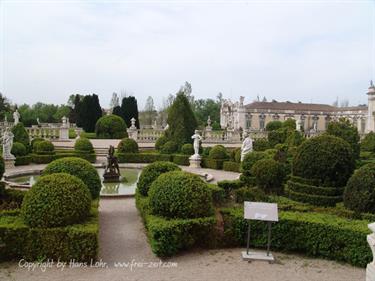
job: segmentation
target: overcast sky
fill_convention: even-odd
[[[102,1],[1,1],[1,26],[0,91],[15,103],[34,103],[38,101],[49,103],[65,103],[69,95],[75,93],[86,94],[95,93],[99,95],[102,107],[108,107],[112,93],[124,90],[135,95],[141,108],[149,95],[160,105],[163,97],[176,92],[185,81],[191,82],[195,98],[215,98],[219,91],[226,97],[236,101],[242,94],[249,103],[258,96],[281,101],[299,101],[331,104],[336,98],[349,99],[351,105],[366,102],[366,93],[370,79],[375,79],[375,1],[273,1],[236,1],[231,3],[223,1],[172,2],[168,1],[145,2],[113,1],[109,3]]]

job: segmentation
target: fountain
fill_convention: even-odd
[[[103,176],[104,179],[103,182],[119,182],[121,181],[119,165],[118,164],[118,160],[116,156],[114,156],[115,149],[114,146],[110,145],[108,152],[107,159],[107,163]]]

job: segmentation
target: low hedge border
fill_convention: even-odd
[[[230,161],[225,161],[223,164],[223,170],[228,171],[236,172],[240,172],[240,170],[241,164],[236,162]]]
[[[294,182],[298,182],[296,183],[311,185],[315,186],[319,186],[320,184],[320,180],[314,179],[308,179],[296,176],[293,176],[293,175],[289,178]]]
[[[219,206],[219,205],[223,204],[226,198],[226,193],[224,189],[215,184],[208,184],[209,189],[211,190],[212,198],[213,202],[215,206]]]
[[[294,180],[289,180],[287,183],[289,190],[299,193],[305,193],[310,195],[329,196],[342,196],[344,190],[343,188],[327,187],[322,187],[296,182],[292,181]]]
[[[192,219],[167,219],[149,214],[148,198],[136,193],[136,205],[143,219],[148,237],[153,253],[160,257],[168,257],[176,254],[181,251],[196,247],[212,247],[217,239],[213,238],[216,237],[216,216]]]
[[[346,262],[356,266],[365,267],[372,259],[372,254],[370,249],[367,244],[366,237],[369,232],[367,225],[369,221],[350,220],[327,214],[291,212],[285,211],[279,212],[279,221],[273,225],[271,248],[283,251],[292,251],[301,252],[311,256],[322,257],[338,261]],[[246,242],[248,222],[243,217],[243,208],[229,208],[221,211],[223,217],[225,230],[224,233],[226,246],[245,246]],[[267,243],[267,223],[256,221],[251,221],[251,247],[265,247]]]
[[[78,157],[87,160],[92,163],[95,163],[96,159],[96,157],[95,153],[89,154],[77,153],[73,151],[69,151],[69,152],[61,152],[52,155],[48,155],[30,154],[31,160],[32,158],[31,162],[38,164],[47,164],[57,159],[63,158],[66,157]]]
[[[7,212],[0,212],[0,243],[3,246],[0,252],[0,261],[5,261],[23,258],[30,261],[36,260],[51,259],[70,262],[69,261],[73,259],[78,262],[89,262],[97,259],[99,243],[98,236],[99,231],[98,218],[98,201],[93,201],[91,213],[91,217],[86,222],[82,224],[71,225],[66,227],[46,228],[30,228],[25,225],[20,215],[10,214]]]
[[[32,159],[33,158],[29,155],[25,155],[27,156],[20,156],[16,157],[15,164],[15,166],[28,165],[31,163]]]
[[[172,156],[173,162],[174,163],[178,165],[188,166],[190,165],[189,158],[191,156],[183,155],[176,154]]]
[[[221,170],[223,169],[223,164],[225,160],[215,159],[206,158],[202,158],[201,165],[204,168],[208,168],[212,169]]]
[[[286,194],[288,194],[289,198],[293,200],[301,202],[319,206],[335,206],[336,204],[337,203],[342,201],[343,200],[342,196],[331,196],[317,195],[313,195],[305,193],[294,192],[294,191],[288,188],[286,188]]]
[[[172,162],[172,155],[168,154],[147,153],[117,153],[117,155],[119,163],[152,163],[158,161],[168,161]]]

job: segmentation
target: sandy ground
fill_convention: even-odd
[[[307,258],[302,256],[274,253],[278,262],[274,264],[263,262],[255,262],[249,263],[241,260],[241,249],[200,250],[182,254],[165,261],[161,264],[159,258],[153,255],[144,232],[143,225],[135,207],[134,199],[106,199],[100,201],[100,258],[103,262],[96,267],[92,266],[73,268],[66,264],[64,269],[58,268],[54,265],[44,271],[39,267],[32,271],[24,267],[19,267],[17,263],[0,263],[0,280],[25,280],[32,281],[53,280],[74,281],[139,280],[224,280],[239,281],[243,280],[250,281],[298,281],[359,281],[365,280],[365,270],[325,260]]]

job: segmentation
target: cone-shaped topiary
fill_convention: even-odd
[[[41,177],[31,188],[24,197],[21,209],[21,214],[25,223],[31,227],[59,227],[82,222],[88,217],[91,203],[91,197],[89,191],[83,182],[78,177],[63,173],[59,173]]]
[[[128,138],[123,138],[118,145],[118,152],[121,153],[138,153],[139,151],[138,145],[136,141],[132,139]]]
[[[11,152],[14,156],[18,157],[19,156],[25,156],[27,154],[27,150],[25,146],[25,145],[21,144],[23,143],[18,142],[14,142],[12,147]]]
[[[137,188],[140,194],[147,197],[149,189],[153,181],[159,176],[164,173],[172,171],[181,170],[176,164],[170,162],[158,161],[151,164],[150,164],[143,169],[138,181],[137,186]]]
[[[213,214],[213,209],[211,191],[207,185],[199,176],[181,171],[175,171],[161,174],[151,185],[149,193],[150,203],[150,209],[152,214],[170,218],[181,218],[185,219],[190,218],[196,218],[209,216]]]
[[[23,144],[26,148],[28,148],[30,144],[30,140],[29,135],[22,122],[19,122],[17,125],[13,126],[12,131],[12,132],[14,135],[14,142],[19,142]]]
[[[48,164],[46,168],[43,170],[42,174],[45,175],[56,173],[67,173],[78,177],[85,183],[89,190],[93,199],[98,198],[101,188],[101,181],[97,171],[88,161],[80,158],[74,157],[67,157],[55,160]]]

